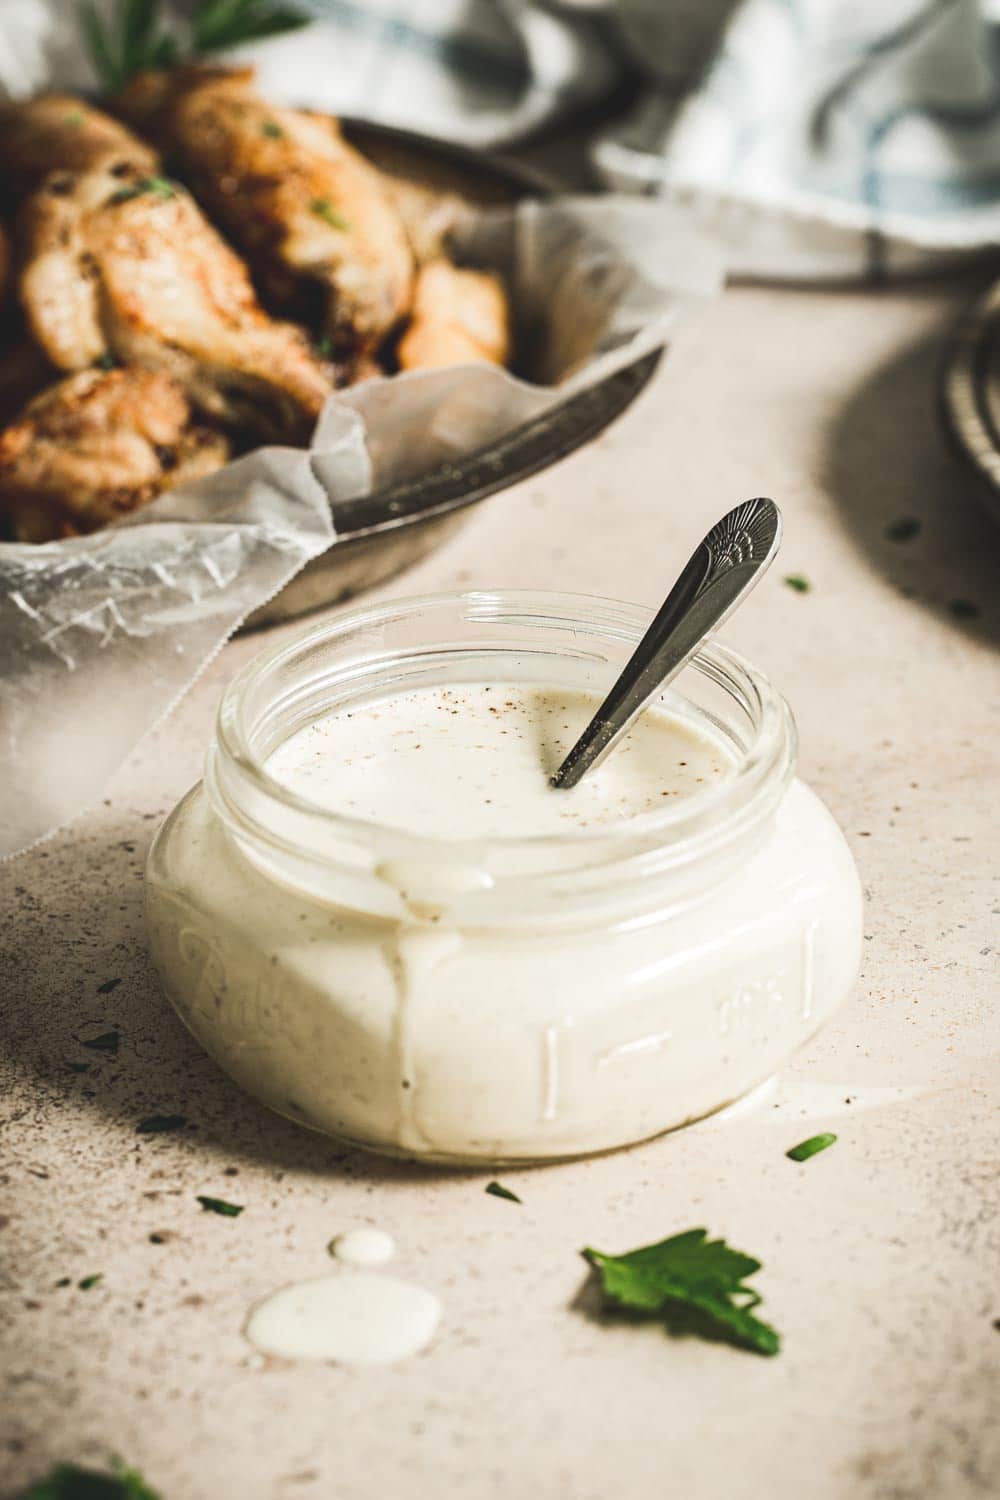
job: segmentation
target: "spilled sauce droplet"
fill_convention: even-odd
[[[386,1265],[395,1255],[395,1242],[389,1234],[376,1228],[362,1228],[341,1233],[332,1240],[329,1247],[330,1253],[340,1262],[357,1267],[371,1267]]]
[[[432,1340],[442,1309],[438,1297],[393,1275],[348,1268],[286,1287],[265,1298],[252,1311],[246,1326],[246,1335],[259,1351],[289,1359],[330,1361],[361,1365],[388,1365],[418,1353]]]

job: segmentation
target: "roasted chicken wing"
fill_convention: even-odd
[[[146,370],[124,369],[108,371],[88,370],[63,380],[30,402],[17,421],[0,433],[0,515],[17,540],[36,543],[93,531],[149,502],[163,491],[207,474],[227,462],[228,442],[221,434],[194,422],[184,393],[167,375]]]
[[[400,217],[417,267],[446,255],[449,242],[462,223],[470,214],[469,205],[455,193],[438,191],[411,180],[382,172],[381,178],[384,189]]]
[[[130,132],[122,123],[69,94],[48,94],[0,108],[0,159],[3,163],[3,194],[12,200],[20,197],[57,168],[77,172],[117,162],[130,163],[140,172],[154,173],[157,169],[156,152]]]
[[[268,438],[298,442],[307,438],[331,384],[299,329],[270,320],[258,303],[245,266],[210,225],[185,189],[161,177],[142,174],[127,163],[111,163],[82,173],[55,172],[23,203],[18,220],[20,268],[19,293],[31,333],[52,363],[66,372],[84,368],[109,355],[121,363],[171,374],[197,409],[226,424]]]
[[[409,309],[412,291],[413,257],[404,225],[377,170],[344,141],[330,117],[269,106],[256,91],[251,70],[185,69],[136,77],[118,101],[122,114],[170,155],[196,195],[248,259],[266,296],[328,336],[338,360],[347,367],[372,352]]]
[[[498,277],[490,273],[458,268],[443,259],[428,263],[420,272],[417,281],[412,322],[400,342],[398,352],[399,365],[404,370],[439,367],[472,361],[483,361],[503,365],[509,360],[511,342],[509,309],[504,288]]]
[[[26,332],[15,308],[5,308],[0,313],[0,428],[19,413],[27,401],[56,379],[59,375]]]

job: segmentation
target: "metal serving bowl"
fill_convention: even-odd
[[[249,617],[247,628],[276,623],[346,599],[389,578],[424,557],[465,522],[476,503],[544,469],[597,436],[634,400],[653,374],[663,351],[657,350],[496,441],[411,483],[391,486],[333,508],[338,540],[328,551],[308,564],[278,595]],[[431,140],[414,132],[347,120],[344,133],[378,165],[437,189],[454,191],[475,204],[508,204],[526,197],[552,196],[552,183],[530,169],[495,156]]]
[[[999,281],[962,317],[949,345],[941,376],[941,408],[946,428],[957,450],[979,477],[978,493],[996,519],[1000,522],[1000,285]]]

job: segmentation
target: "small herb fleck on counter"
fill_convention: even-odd
[[[785,1153],[788,1158],[799,1163],[804,1162],[833,1145],[837,1140],[837,1136],[832,1133],[820,1133],[802,1142],[790,1149]]]
[[[796,574],[786,575],[783,581],[790,588],[799,593],[805,593],[810,591],[812,586],[810,582],[804,575]]]
[[[81,1045],[89,1049],[118,1053],[120,1040],[120,1034],[116,1029],[88,1039],[81,1039]]]
[[[491,1181],[485,1188],[486,1193],[521,1205],[522,1200],[513,1192],[496,1181]]]
[[[86,1291],[91,1289],[100,1283],[103,1279],[103,1273],[95,1273],[84,1277],[77,1283],[80,1290]]]
[[[72,1464],[59,1464],[43,1479],[37,1482],[21,1493],[19,1500],[160,1500],[159,1495],[149,1487],[138,1473],[115,1462],[113,1473],[102,1472]]]
[[[915,538],[922,531],[922,522],[915,517],[907,516],[892,521],[886,528],[885,534],[888,539],[897,543],[905,543]]]
[[[99,985],[96,992],[103,995],[110,993],[122,983],[121,978],[112,978]]]
[[[172,1115],[156,1115],[144,1119],[136,1126],[136,1133],[143,1134],[151,1134],[175,1132],[184,1128],[188,1123],[186,1117],[178,1114]]]
[[[712,1340],[726,1341],[765,1355],[778,1354],[781,1339],[777,1331],[752,1314],[761,1301],[760,1295],[744,1283],[762,1267],[759,1261],[728,1246],[723,1239],[710,1240],[706,1229],[695,1228],[617,1257],[588,1248],[581,1252],[599,1274],[604,1293],[616,1306],[662,1320],[670,1333],[689,1333]]]
[[[237,1205],[215,1197],[204,1195],[197,1195],[197,1200],[201,1205],[203,1209],[223,1216],[236,1217],[244,1211],[244,1205]]]

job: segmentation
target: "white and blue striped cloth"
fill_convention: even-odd
[[[1000,27],[995,0],[358,0],[305,0],[317,18],[312,27],[247,50],[260,62],[264,86],[284,98],[404,125],[478,146],[507,146],[573,116],[632,83],[632,104],[592,141],[592,161],[608,186],[679,198],[728,245],[734,269],[764,274],[824,276],[908,268],[936,256],[1000,242]],[[74,0],[0,0],[0,89],[19,93],[46,80],[87,82],[73,23]]]

